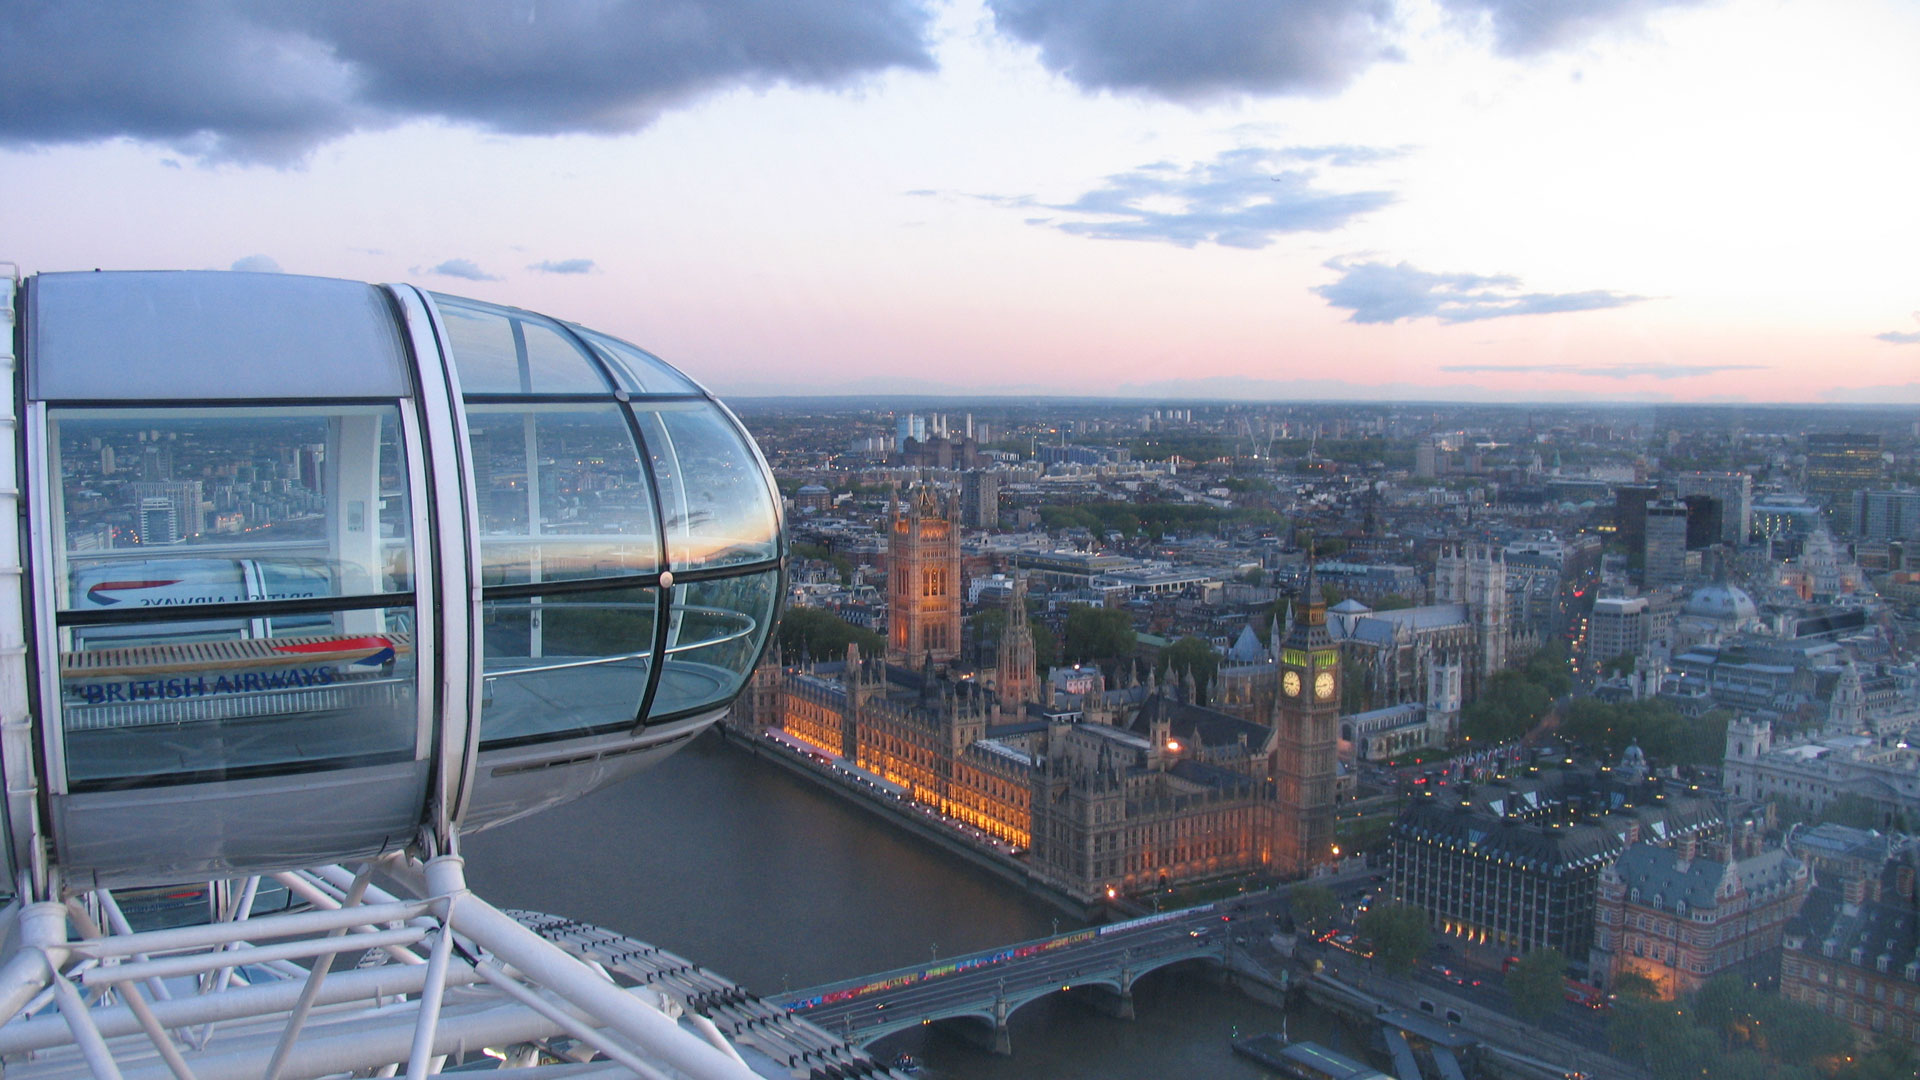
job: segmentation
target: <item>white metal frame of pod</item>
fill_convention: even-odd
[[[770,470],[736,418],[699,386],[660,364],[667,392],[651,393],[578,328],[546,320],[605,378],[607,406],[627,421],[645,482],[656,560],[606,583],[591,578],[506,588],[510,600],[620,587],[645,593],[649,640],[612,659],[645,676],[630,722],[484,741],[483,609],[488,602],[468,407],[442,303],[459,302],[404,285],[378,287],[272,275],[75,275],[88,325],[68,333],[30,302],[48,278],[0,277],[0,359],[11,407],[0,412],[0,506],[13,508],[20,528],[0,531],[0,759],[14,900],[0,910],[0,1048],[9,1074],[60,1076],[319,1076],[361,1069],[423,1077],[475,1045],[585,1045],[613,1075],[737,1078],[759,1074],[707,1019],[665,997],[620,986],[466,890],[458,834],[515,818],[613,782],[664,755],[722,716],[767,645],[785,584],[784,525]],[[272,303],[276,288],[360,295],[389,318],[409,384],[391,399],[411,502],[424,525],[407,534],[409,629],[373,640],[387,671],[402,651],[413,666],[417,723],[401,760],[371,767],[285,768],[238,780],[192,772],[93,785],[70,782],[64,719],[93,704],[85,634],[99,634],[107,669],[128,670],[125,643],[153,620],[198,631],[240,620],[268,626],[270,644],[345,664],[367,648],[359,638],[275,634],[274,618],[351,624],[389,597],[347,597],[336,572],[334,594],[295,602],[214,592],[152,618],[76,611],[75,584],[54,571],[67,552],[59,532],[60,470],[50,433],[62,409],[118,409],[143,421],[203,400],[187,395],[139,406],[139,374],[89,394],[35,394],[36,346],[55,354],[129,334],[83,297],[120,279],[159,292],[122,309],[153,333],[176,304],[201,305],[198,321],[256,335],[273,319],[220,304]],[[732,444],[732,490],[763,501],[749,555],[687,560],[670,536],[662,468],[684,487],[692,462],[648,446],[642,411],[655,401],[696,413]],[[115,899],[115,888],[229,878],[213,922],[176,929],[135,929]],[[205,663],[258,664],[259,644],[163,643],[160,652]],[[708,691],[659,716],[660,691],[677,661]],[[309,910],[255,915],[261,883],[280,880]],[[138,704],[181,731],[180,708],[150,683]],[[364,952],[393,966],[341,974],[326,988],[334,957]],[[370,832],[357,801],[409,784]],[[286,399],[241,394],[257,412],[299,405],[300,389]],[[281,326],[289,350],[333,327]],[[734,601],[732,609],[689,598],[702,584]],[[610,663],[591,657],[541,666],[543,672]],[[284,702],[318,702],[317,691],[289,686]],[[44,1018],[59,1017],[69,1037],[46,1041]],[[514,334],[524,383],[528,356],[518,322]],[[293,372],[308,396],[324,374]],[[529,408],[578,397],[531,394]],[[186,566],[179,551],[165,550],[156,565]],[[96,583],[95,590],[152,586],[139,581]],[[138,529],[163,528],[160,508]],[[724,643],[724,665],[703,661]],[[672,436],[655,416],[656,440]]]

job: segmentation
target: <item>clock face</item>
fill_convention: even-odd
[[[1300,674],[1294,671],[1286,671],[1283,676],[1283,689],[1288,696],[1296,697],[1300,694],[1302,685]]]
[[[1323,671],[1316,676],[1314,686],[1316,697],[1321,700],[1327,700],[1333,697],[1335,686],[1335,678],[1333,673],[1329,671]]]

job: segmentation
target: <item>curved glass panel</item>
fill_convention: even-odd
[[[450,350],[464,394],[549,394],[606,393],[611,389],[588,355],[551,321],[532,313],[434,293],[434,297],[449,337]]]
[[[490,599],[483,602],[484,668],[481,725],[482,746],[572,737],[633,726],[644,694],[654,646],[657,589],[605,589],[540,597]]]
[[[366,283],[287,275],[220,272],[98,272],[37,274],[28,293],[30,395],[37,400],[114,400],[137,401],[351,397],[402,398],[412,394],[406,354],[390,301],[384,291]]]
[[[778,520],[765,478],[742,433],[712,404],[703,400],[634,406],[661,490],[669,559],[673,570],[732,565],[770,560],[778,555]]]
[[[739,691],[760,652],[773,620],[778,586],[777,570],[674,587],[666,658],[650,713],[657,718],[725,703]]]
[[[699,388],[688,378],[651,354],[621,340],[578,326],[571,326],[573,330],[583,338],[613,373],[617,382],[629,391],[648,394],[699,393]]]
[[[357,596],[410,591],[413,585],[407,468],[397,406],[219,407],[132,410],[66,409],[49,411],[48,442],[55,487],[57,605],[60,610],[130,610],[245,601]],[[238,636],[236,624],[228,630],[203,628],[205,637]],[[201,634],[176,628],[175,637]]]
[[[417,724],[412,606],[322,613],[283,627],[268,619],[238,623],[224,639],[181,630],[205,623],[160,621],[62,630],[60,679],[67,776],[74,789],[222,778],[408,760],[414,756]],[[106,642],[87,636],[109,628],[119,635]]]
[[[468,405],[468,425],[479,510],[483,585],[496,585],[647,573],[658,569],[658,539],[653,507],[630,424],[616,404]]]

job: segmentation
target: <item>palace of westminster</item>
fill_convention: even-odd
[[[1038,679],[1022,581],[1016,580],[993,667],[961,672],[960,534],[954,510],[923,487],[898,502],[889,524],[887,656],[864,657],[852,646],[844,660],[785,667],[771,660],[757,671],[731,722],[748,730],[772,728],[900,786],[913,799],[1028,853],[1029,872],[1042,883],[1085,901],[1244,872],[1303,875],[1336,857],[1333,830],[1342,672],[1325,605],[1310,581],[1303,613],[1276,632],[1263,663],[1241,665],[1235,690],[1212,709],[1197,704],[1192,680],[1139,678],[1128,665],[1113,686],[1094,668],[1065,683]]]

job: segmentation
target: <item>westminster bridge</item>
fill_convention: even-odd
[[[1237,971],[1249,963],[1235,938],[1255,916],[1236,902],[1204,905],[1066,933],[1009,946],[798,991],[780,1002],[785,1008],[853,1045],[866,1046],[892,1034],[939,1021],[971,1021],[976,1034],[997,1053],[1011,1053],[1007,1019],[1023,1006],[1058,992],[1084,995],[1090,1003],[1122,1017],[1132,1018],[1132,986],[1142,976],[1170,965],[1199,960]]]

